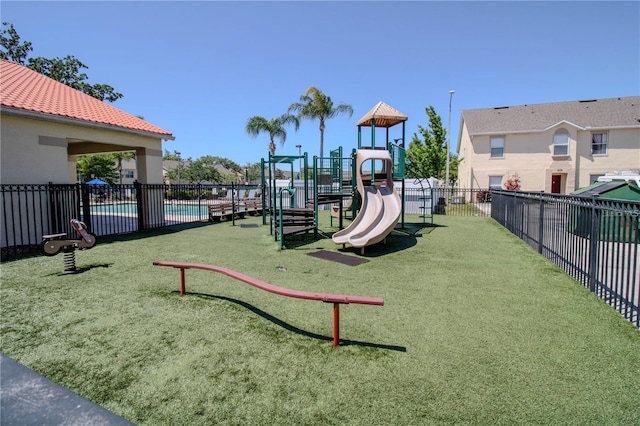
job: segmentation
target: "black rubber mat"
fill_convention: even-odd
[[[321,250],[313,253],[309,253],[309,255],[318,258],[338,262],[350,266],[355,266],[361,263],[367,262],[367,259],[346,255],[339,253],[325,250]]]
[[[256,228],[260,226],[257,224],[241,224],[240,227],[243,228]]]

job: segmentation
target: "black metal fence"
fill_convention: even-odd
[[[205,221],[209,218],[208,205],[232,201],[234,197],[247,197],[254,198],[262,192],[260,185],[152,185],[139,183],[118,185],[56,184],[42,184],[0,185],[1,259],[5,260],[37,252],[43,235],[66,233],[72,238],[77,238],[69,222],[72,218],[82,220],[96,236],[125,234],[182,223]],[[489,190],[447,189],[434,190],[408,187],[399,195],[404,198],[405,213],[424,215],[444,214],[463,216],[486,216],[490,214],[490,194]],[[305,192],[300,188],[295,194],[297,207],[306,205],[306,200],[302,199]],[[265,200],[267,207],[270,199],[267,188]]]
[[[182,223],[209,220],[208,205],[223,202],[231,202],[233,198],[258,190],[256,186],[212,185],[153,185],[136,183],[128,185],[112,185],[108,186],[77,184],[66,185],[48,184],[0,185],[1,259],[5,260],[37,252],[44,235],[67,233],[72,239],[77,237],[70,224],[71,218],[83,221],[91,232],[98,236],[125,234]]]
[[[640,270],[638,264],[638,254],[640,242],[640,202],[540,193],[529,193],[514,191],[492,191],[491,217],[528,244],[614,308],[637,327],[640,327]]]
[[[439,188],[433,190],[434,194],[434,213],[439,214],[444,214],[452,216],[489,216],[491,213],[491,191],[487,189],[476,188],[472,189],[460,188]]]

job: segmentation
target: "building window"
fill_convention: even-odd
[[[553,137],[553,156],[567,156],[569,151],[569,134],[567,130],[563,129],[558,129]]]
[[[498,136],[494,137],[491,137],[491,158],[500,158],[504,157],[504,153],[505,137],[503,136]]]
[[[489,176],[489,188],[492,189],[501,189],[502,187],[502,176]]]
[[[593,133],[592,136],[591,151],[592,155],[607,154],[608,137],[608,133]]]
[[[134,178],[134,171],[130,170],[124,172],[124,178],[130,178],[130,179]]]

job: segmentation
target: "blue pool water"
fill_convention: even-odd
[[[165,216],[205,216],[208,214],[206,205],[174,204],[165,203],[164,210]],[[123,214],[137,215],[137,205],[134,203],[122,203],[120,204],[107,204],[91,205],[91,213]]]

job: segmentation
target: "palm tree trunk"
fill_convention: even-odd
[[[324,122],[321,118],[320,123],[320,156],[322,159],[323,155],[324,135],[324,131],[325,127]]]
[[[276,145],[273,137],[271,137],[269,147],[269,151],[272,156],[275,155],[276,147]],[[276,171],[276,167],[275,163],[271,163],[271,167],[272,179],[276,180],[275,179]],[[275,192],[275,187],[273,189]],[[271,185],[271,183],[268,184]]]

